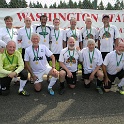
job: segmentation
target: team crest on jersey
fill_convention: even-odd
[[[41,52],[43,52],[43,49],[41,49]]]
[[[43,56],[41,57],[34,57],[33,61],[36,61],[43,60]]]

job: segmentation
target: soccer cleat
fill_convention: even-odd
[[[60,87],[59,92],[60,95],[64,94],[65,90],[65,88],[61,88]]]
[[[52,88],[48,88],[48,91],[50,95],[54,95],[54,92]]]
[[[99,94],[103,94],[103,91],[101,87],[97,86],[97,88],[96,88]]]
[[[123,88],[118,86],[119,92],[120,94],[124,95],[124,91]]]
[[[25,90],[21,90],[23,91],[19,91],[19,95],[27,96],[31,95]]]

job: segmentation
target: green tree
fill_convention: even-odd
[[[53,5],[53,8],[57,8],[56,1]]]
[[[104,6],[102,1],[101,1],[98,7],[99,10],[104,10]]]
[[[0,8],[7,8],[8,6],[7,2],[5,1],[7,0],[0,0]]]
[[[92,3],[88,0],[84,0],[82,4],[82,8],[85,9],[93,9],[93,7]]]
[[[44,8],[48,8],[46,3],[44,6]]]
[[[33,8],[33,5],[31,1],[30,0],[29,7],[32,8]]]
[[[19,1],[20,3],[20,8],[26,8],[28,6],[26,1],[25,0],[21,0]]]
[[[116,0],[116,3],[114,5],[114,9],[116,10],[120,10],[121,9],[120,5],[121,7],[120,2],[120,0]]]
[[[9,5],[10,8],[19,8],[21,6],[19,4],[20,0],[10,0]]]
[[[73,8],[78,8],[78,6],[77,2],[74,2],[73,4]]]
[[[95,1],[92,1],[93,9],[95,9],[96,10],[98,6],[97,5],[97,0],[93,0]]]
[[[106,9],[107,10],[114,10],[113,5],[112,7],[111,3],[108,2]]]
[[[81,0],[79,0],[78,7],[78,8],[82,9],[83,5],[82,7],[82,3]]]

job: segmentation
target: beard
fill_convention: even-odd
[[[75,47],[75,45],[70,45],[67,47],[71,50],[73,50]]]

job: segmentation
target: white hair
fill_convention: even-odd
[[[95,45],[96,44],[94,39],[88,39],[87,41],[87,45],[90,44],[94,44]]]
[[[32,33],[31,38],[31,40],[34,36],[38,36],[38,37],[40,41],[40,37],[38,33]]]

